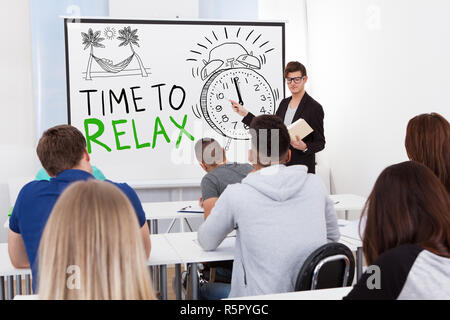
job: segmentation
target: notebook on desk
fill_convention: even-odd
[[[184,207],[177,211],[179,213],[199,213],[203,214],[204,213],[204,209],[198,205],[192,205]]]

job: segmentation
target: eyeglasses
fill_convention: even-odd
[[[305,78],[303,75],[302,77],[286,78],[286,82],[289,83],[291,83],[293,80],[293,82],[298,84],[299,83]]]

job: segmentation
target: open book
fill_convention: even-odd
[[[296,121],[288,126],[287,127],[291,140],[295,140],[295,136],[299,136],[300,139],[302,139],[314,131],[304,119],[301,118]]]

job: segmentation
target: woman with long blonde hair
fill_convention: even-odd
[[[85,299],[89,300],[132,299],[155,299],[146,262],[146,256],[137,218],[131,204],[125,195],[111,183],[92,180],[73,183],[62,194],[55,205],[44,230],[39,249],[39,268],[38,291],[39,299]]]

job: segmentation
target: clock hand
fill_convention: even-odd
[[[234,82],[238,97],[239,101],[239,104],[244,105],[244,101],[243,103],[241,95],[237,81],[238,79],[236,76],[233,80]]]

